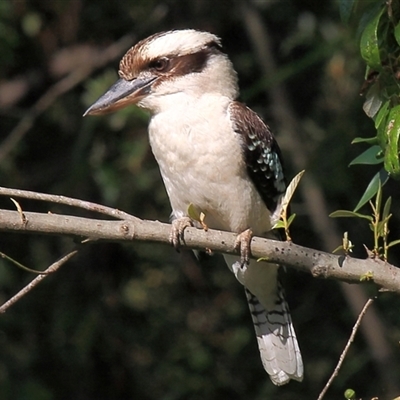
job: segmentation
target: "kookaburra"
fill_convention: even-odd
[[[158,33],[141,41],[131,48],[121,60],[119,72],[120,79],[86,111],[85,115],[97,115],[120,109],[133,103],[150,112],[149,137],[152,150],[157,161],[172,208],[173,225],[172,238],[175,245],[189,218],[189,205],[205,215],[204,223],[211,228],[239,233],[242,240],[250,231],[257,236],[265,236],[279,217],[279,205],[286,188],[280,151],[276,141],[268,128],[257,114],[243,104],[237,101],[238,91],[237,75],[227,55],[222,52],[220,39],[211,33],[188,29]],[[255,329],[262,362],[273,383],[282,386],[291,379],[301,381],[303,377],[303,363],[288,308],[277,276],[278,266],[246,260],[246,246],[242,245],[242,262],[236,256],[225,256],[225,260],[236,277],[244,286]]]

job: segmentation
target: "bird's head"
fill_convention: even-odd
[[[84,115],[96,115],[114,111],[131,104],[135,104],[154,113],[174,105],[182,95],[198,97],[206,93],[213,93],[226,96],[232,99],[236,98],[238,90],[236,73],[229,59],[221,50],[221,43],[219,38],[211,33],[189,29],[164,32],[153,35],[139,42],[126,53],[120,62],[119,73],[120,79],[86,111]]]

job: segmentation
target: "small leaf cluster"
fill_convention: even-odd
[[[330,217],[353,217],[369,220],[369,226],[373,233],[374,241],[374,245],[371,256],[378,257],[384,260],[387,260],[389,248],[395,245],[400,244],[400,240],[396,240],[388,243],[389,227],[389,221],[392,215],[390,212],[391,204],[391,197],[388,198],[382,209],[382,184],[378,179],[378,187],[375,199],[375,202],[369,201],[370,206],[372,211],[371,215],[360,213],[356,211],[342,210],[338,210],[330,214]]]
[[[383,163],[383,168],[390,177],[400,179],[399,141],[400,137],[400,86],[399,82],[400,76],[400,3],[395,1],[341,0],[341,16],[346,21],[357,25],[357,30],[360,36],[360,53],[366,64],[365,80],[362,91],[366,98],[363,108],[366,114],[374,121],[376,136],[372,138],[356,138],[353,143],[363,142],[370,145],[369,149],[353,160],[352,164],[378,164]]]

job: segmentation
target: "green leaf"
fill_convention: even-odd
[[[293,221],[296,216],[296,214],[294,213],[291,215],[290,216],[287,221],[287,227],[289,227]]]
[[[378,237],[383,237],[384,235],[384,221],[379,221],[376,227],[376,229]]]
[[[399,46],[400,44],[400,21],[396,26],[394,30],[394,32],[395,38]]]
[[[363,105],[363,109],[367,116],[371,118],[374,118],[377,114],[382,104],[382,100],[380,96],[380,88],[378,83],[374,83],[369,89],[366,95],[366,99]]]
[[[281,204],[282,209],[287,209],[287,208],[294,193],[302,177],[306,170],[302,170],[293,178],[287,188]]]
[[[387,247],[389,248],[390,247],[400,244],[400,239],[393,241],[389,243]]]
[[[356,398],[356,392],[352,389],[348,388],[350,389],[346,389],[345,393],[344,391],[344,396],[346,400],[352,400]]]
[[[388,216],[389,216],[391,205],[391,197],[389,197],[386,201],[384,207],[382,215],[382,221],[385,221]]]
[[[382,163],[383,161],[383,156],[381,147],[377,145],[374,145],[355,158],[355,159],[350,162],[349,166],[359,164],[370,164],[370,165]]]
[[[390,100],[387,100],[382,106],[376,116],[374,120],[376,130],[377,130],[382,123],[382,122],[386,120],[387,117],[389,112]]]
[[[389,118],[391,110],[390,109],[379,125],[377,129],[377,140],[382,149],[385,149],[388,140],[387,131],[389,120]]]
[[[384,164],[385,168],[393,178],[398,179],[400,178],[400,170],[399,149],[400,127],[400,105],[398,105],[390,111],[386,128],[387,142],[384,159]]]
[[[377,138],[378,137],[368,138],[356,137],[358,138],[353,139],[351,143],[351,144],[364,143],[374,145],[378,143]]]
[[[344,23],[348,23],[350,19],[356,0],[342,0],[339,2],[339,6],[340,14],[341,18]]]
[[[366,62],[369,67],[376,70],[381,70],[381,62],[379,49],[378,36],[378,32],[380,20],[382,15],[385,8],[382,7],[378,13],[367,25],[362,33],[360,43],[361,56]]]
[[[374,225],[373,224],[369,224],[369,227],[372,232],[374,232]]]
[[[276,229],[285,228],[284,222],[282,220],[278,220],[274,225],[272,228],[272,229]]]
[[[343,250],[343,245],[340,245],[331,252],[334,253],[335,253],[339,251],[339,250]]]
[[[200,211],[191,203],[190,203],[187,209],[187,213],[190,218],[195,221],[200,221]]]
[[[379,182],[380,180],[382,186],[386,183],[389,177],[388,173],[384,170],[383,169],[380,171],[373,177],[364,193],[353,211],[356,212],[372,198],[377,193],[379,186]]]
[[[338,210],[333,212],[328,216],[332,218],[345,217],[350,217],[363,218],[368,220],[371,221],[373,220],[373,217],[369,215],[366,215],[354,212],[355,211],[345,210]]]
[[[378,188],[375,200],[375,209],[377,213],[379,213],[381,208],[382,196],[382,184],[380,180],[378,180]]]

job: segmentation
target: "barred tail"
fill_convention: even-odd
[[[303,377],[303,364],[301,355],[291,318],[288,306],[285,300],[283,288],[278,284],[276,296],[273,302],[274,306],[271,310],[266,310],[256,297],[246,287],[245,290],[257,338],[261,358],[264,368],[270,376],[273,383],[279,386],[288,383],[290,379],[302,381]]]

